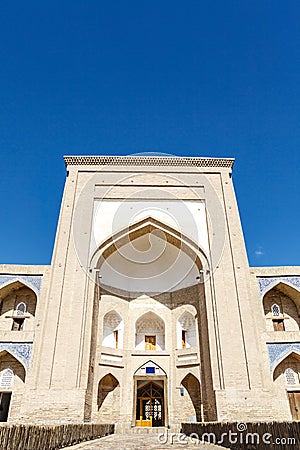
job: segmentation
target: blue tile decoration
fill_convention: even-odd
[[[32,343],[18,343],[4,342],[0,342],[0,352],[4,350],[8,352],[17,359],[22,361],[25,367],[28,369],[30,362],[31,355],[32,351]]]
[[[41,283],[42,279],[42,275],[23,275],[13,274],[11,275],[0,275],[0,290],[2,286],[3,286],[16,281],[23,281],[30,287],[38,294],[40,294]]]
[[[280,282],[286,283],[286,284],[291,286],[299,290],[300,292],[300,276],[278,276],[276,277],[257,277],[258,283],[259,284],[260,296],[263,297],[265,293],[273,287]]]
[[[277,365],[279,361],[280,361],[291,352],[294,351],[300,355],[300,342],[296,342],[294,343],[271,343],[267,344],[268,351],[270,364],[270,370],[272,373],[274,369]]]

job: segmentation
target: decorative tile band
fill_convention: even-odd
[[[270,364],[270,368],[271,374],[275,368],[280,361],[291,352],[294,351],[300,354],[300,342],[297,342],[293,343],[271,343],[267,344],[268,351]]]
[[[0,352],[5,351],[9,352],[10,354],[23,363],[26,368],[28,368],[29,367],[32,350],[32,343],[18,343],[0,342]]]
[[[127,166],[169,166],[192,167],[221,167],[232,168],[234,163],[234,158],[220,158],[198,157],[188,157],[156,156],[64,156],[64,159],[66,166],[71,165],[104,165]]]
[[[12,275],[0,275],[0,289],[5,285],[12,283],[16,281],[20,281],[20,282],[24,281],[25,284],[30,287],[38,294],[40,293],[41,283],[42,279],[42,275],[22,275],[14,274]]]
[[[300,276],[279,276],[275,277],[257,277],[258,283],[259,284],[260,296],[263,297],[265,293],[273,287],[280,282],[282,282],[291,286],[299,290],[300,292]]]

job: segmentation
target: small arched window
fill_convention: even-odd
[[[298,375],[292,368],[288,368],[285,370],[285,374],[286,384],[289,385],[294,385],[298,384]]]
[[[279,317],[281,313],[279,305],[275,304],[273,304],[271,308],[272,316],[275,317]]]
[[[186,312],[182,314],[178,320],[177,325],[177,348],[195,348],[197,344],[196,341],[196,325],[194,316],[190,312]]]
[[[123,349],[123,340],[124,324],[122,319],[116,311],[111,311],[104,316],[103,323],[103,334],[102,345],[107,347],[119,349]]]
[[[16,308],[16,312],[18,316],[21,316],[25,314],[26,312],[26,304],[23,302],[22,302],[18,304]]]
[[[8,368],[8,369],[3,370],[0,374],[0,388],[3,389],[3,388],[7,389],[11,389],[13,385],[13,380],[14,374],[12,370]]]

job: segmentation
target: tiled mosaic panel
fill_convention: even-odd
[[[12,282],[17,281],[24,281],[30,288],[30,286],[36,291],[40,294],[41,283],[42,279],[42,275],[19,275],[15,274],[13,275],[0,275],[0,288],[5,285]]]

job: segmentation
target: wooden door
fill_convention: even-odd
[[[293,420],[300,420],[300,392],[288,392],[289,402]]]
[[[156,336],[151,336],[147,335],[146,337],[145,335],[145,350],[156,350]]]
[[[136,426],[149,427],[158,427],[164,425],[164,388],[160,386],[153,382],[149,382],[137,390],[136,421]]]

